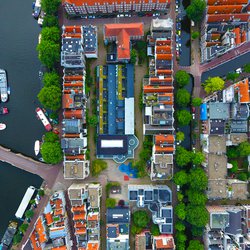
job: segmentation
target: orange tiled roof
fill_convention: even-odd
[[[43,225],[42,222],[41,216],[40,216],[35,227],[37,234],[38,232],[39,241],[41,244],[47,241],[47,238],[45,234],[45,230]]]
[[[77,228],[86,228],[86,224],[87,223],[83,222],[77,221],[79,222],[74,223],[74,227]]]
[[[90,215],[89,213],[88,218],[88,220],[91,221],[97,221],[99,217],[98,214]]]
[[[173,237],[161,236],[156,237],[155,235],[154,240],[155,238],[155,243],[156,249],[173,249],[174,247],[174,242]]]
[[[80,134],[64,134],[64,138],[80,138]]]
[[[220,5],[234,5],[243,4],[247,4],[248,2],[248,0],[208,0],[207,3],[209,5],[215,5],[213,4]]]
[[[65,26],[64,32],[67,33],[81,33],[82,31],[81,30],[81,26]]]
[[[63,210],[61,209],[56,209],[54,213],[54,215],[62,215],[63,214]]]
[[[157,87],[149,85],[147,85],[143,87],[144,92],[147,93],[162,93],[169,92],[173,91],[173,87],[171,86],[157,86]]]
[[[156,53],[171,53],[171,47],[169,46],[163,45],[165,46],[156,46]]]
[[[79,81],[75,82],[70,82],[64,83],[64,87],[71,87],[69,88],[73,87],[71,88],[76,87],[83,87],[83,82],[82,81]]]
[[[73,219],[74,221],[79,220],[84,220],[86,218],[85,213],[78,213],[80,214],[75,214],[73,217]]]
[[[246,41],[246,31],[244,31],[246,30],[242,31],[241,37],[241,41],[242,43]]]
[[[53,218],[51,213],[47,213],[46,215],[45,213],[45,217],[47,224],[47,225],[51,225],[53,222]]]
[[[243,13],[239,14],[219,14],[221,15],[211,14],[207,15],[207,21],[208,23],[213,22],[222,22],[227,21],[238,20],[247,22],[249,20],[249,16],[250,16],[248,13]]]
[[[71,94],[63,94],[62,98],[62,102],[63,102],[62,108],[72,108],[74,102],[73,97]]]
[[[244,6],[240,5],[216,5],[214,6],[208,6],[208,14],[224,14],[237,13],[241,13],[242,7]]]
[[[233,30],[233,31],[235,34],[235,41],[236,45],[240,44],[241,42],[240,28],[238,27]]]
[[[63,92],[63,94],[71,94],[73,93],[76,94],[84,92],[80,89],[74,89],[72,93],[72,89],[64,89]]]
[[[112,37],[116,37],[117,43],[117,58],[120,59],[130,59],[130,37],[133,36],[143,36],[144,34],[144,27],[143,23],[129,23],[127,24],[105,24],[104,27],[104,36],[105,38]]]
[[[87,250],[98,250],[99,248],[99,243],[88,243],[87,246]]]
[[[150,80],[150,84],[154,82],[172,82],[173,79],[171,77],[163,78],[163,79],[156,77],[151,77]]]
[[[167,153],[174,152],[174,147],[163,147],[155,145],[155,149],[156,153],[164,153],[164,152],[166,153],[169,152]]]
[[[159,102],[167,105],[173,105],[173,93],[162,93],[157,95],[159,96],[158,97],[162,99],[160,100],[159,101]],[[168,99],[165,98],[165,100],[164,97],[168,97]],[[162,96],[163,98],[161,98]]]
[[[206,47],[211,47],[212,46],[219,45],[222,43],[219,41],[215,41],[217,42],[208,42],[206,43]]]
[[[71,212],[81,211],[85,211],[86,209],[84,204],[80,206],[73,206],[71,210],[73,211]]]
[[[155,144],[159,145],[165,143],[169,143],[173,144],[174,142],[174,136],[170,134],[166,135],[156,135],[155,138]]]
[[[86,228],[82,228],[84,227],[80,228],[75,228],[75,234],[78,235],[86,234]]]
[[[160,46],[171,45],[171,40],[157,40],[156,42],[156,46]]]
[[[248,103],[250,102],[249,89],[249,82],[248,78],[247,78],[242,81],[235,84],[234,87],[237,91],[238,90],[239,95],[239,99],[240,103]]]
[[[83,118],[83,111],[79,109],[80,110],[65,110],[63,114],[64,114],[64,118],[66,119],[70,119],[74,117],[74,118],[79,119]]]
[[[42,248],[41,248],[38,240],[36,240],[35,230],[34,230],[31,235],[30,238],[31,244],[33,249],[36,250],[42,250]],[[38,245],[40,246],[37,246]]]
[[[172,70],[162,69],[157,69],[157,74],[160,75],[172,75]]]
[[[62,200],[60,199],[56,199],[55,203],[56,207],[56,209],[58,209],[62,208]]]
[[[156,59],[161,60],[172,60],[173,56],[172,54],[157,54],[156,57]]]
[[[68,155],[67,157],[66,155],[66,160],[84,160],[85,159],[85,155],[78,155],[72,156],[74,155]]]
[[[68,82],[77,81],[82,81],[83,80],[83,76],[81,75],[75,75],[71,76],[64,76],[64,81],[67,81],[65,82],[70,81]]]
[[[62,246],[58,247],[52,248],[52,250],[66,250],[68,248],[65,246]]]

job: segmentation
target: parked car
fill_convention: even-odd
[[[177,4],[175,10],[177,13],[179,10],[179,6]]]
[[[181,191],[180,190],[180,185],[177,185],[177,192]]]
[[[195,113],[193,113],[192,116],[193,119],[195,119]]]
[[[196,109],[195,107],[192,107],[192,113],[195,113]]]

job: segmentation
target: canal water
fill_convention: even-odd
[[[36,96],[41,87],[38,75],[40,64],[37,57],[36,46],[40,29],[35,21],[32,17],[32,0],[0,0],[0,68],[6,69],[8,76],[8,80],[11,92],[9,100],[6,104],[0,103],[1,107],[5,106],[9,108],[10,112],[7,116],[0,116],[0,122],[7,124],[7,129],[0,132],[0,144],[29,156],[35,157],[34,152],[34,142],[42,137],[44,129],[40,121],[37,120],[35,110],[38,103]],[[0,162],[0,234],[0,239],[8,225],[8,221],[14,218],[14,215],[25,192],[28,186],[33,185],[38,188],[41,185],[42,181],[39,177],[20,170],[5,163]]]

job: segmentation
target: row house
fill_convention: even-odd
[[[73,221],[74,230],[74,234],[76,239],[78,249],[93,250],[100,250],[100,200],[102,193],[102,188],[100,184],[72,184],[68,190],[68,195],[70,202]]]
[[[234,0],[236,1],[228,0],[207,0],[206,16],[204,18],[201,30],[201,61],[204,62],[208,61],[225,53],[229,50],[234,48],[244,43],[249,40],[249,29],[248,24],[250,19],[250,15],[246,7],[249,1],[245,0]]]
[[[166,180],[172,178],[173,166],[173,155],[175,151],[174,122],[174,100],[173,73],[173,61],[172,44],[171,40],[173,23],[171,19],[153,19],[151,25],[151,33],[148,37],[148,45],[147,52],[149,57],[149,78],[144,79],[143,88],[143,101],[145,109],[144,122],[144,135],[154,135],[154,143],[151,164],[151,180]]]
[[[56,250],[54,249],[70,250],[72,242],[70,234],[68,218],[66,210],[66,203],[65,196],[63,191],[58,191],[51,196],[49,201],[45,207],[42,214],[39,217],[35,225],[34,231],[32,233],[29,239],[29,243],[33,250],[38,250],[49,249]]]
[[[149,1],[141,0],[143,1],[135,0],[134,1],[128,0],[120,0],[116,1],[110,0],[106,1],[100,0],[94,2],[89,0],[63,0],[62,2],[65,10],[68,15],[73,16],[82,16],[95,15],[102,16],[114,14],[125,13],[131,13],[146,12],[159,11],[165,13],[167,8],[169,7],[170,1],[168,0],[155,0]]]

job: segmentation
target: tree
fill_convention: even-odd
[[[22,238],[22,236],[18,231],[17,235],[16,233],[13,239],[13,244],[16,245],[21,242]]]
[[[187,195],[188,195],[188,199],[191,205],[198,205],[196,206],[202,205],[204,206],[206,204],[207,198],[205,194],[203,193],[191,190],[188,190]]]
[[[237,147],[233,146],[229,146],[231,147],[227,147],[227,156],[229,159],[236,158],[239,156],[239,151],[238,153]]]
[[[109,208],[114,208],[116,205],[116,200],[112,198],[107,198],[106,201],[106,207]]]
[[[201,105],[202,103],[202,99],[198,97],[194,98],[192,100],[192,106],[197,107]]]
[[[202,20],[203,14],[205,10],[206,6],[206,2],[203,0],[192,0],[190,5],[187,7],[186,11],[188,18],[194,21],[195,22],[200,22]]]
[[[60,45],[49,41],[43,40],[38,44],[37,49],[38,53],[39,51],[39,58],[43,65],[44,65],[50,69],[52,69],[57,61],[58,63],[60,59]]]
[[[237,178],[242,181],[247,181],[248,180],[248,176],[247,173],[242,173],[244,172],[240,173],[237,175]]]
[[[185,226],[182,221],[177,221],[175,224],[175,229],[178,231],[185,231]]]
[[[54,71],[50,72],[46,72],[43,77],[43,82],[45,87],[55,86],[60,87],[60,76]]]
[[[232,81],[236,80],[239,76],[240,74],[236,72],[229,72],[226,77],[227,80],[232,80]]]
[[[223,90],[224,86],[225,83],[223,79],[219,77],[209,77],[205,82],[203,85],[204,85],[204,88],[207,94],[212,93],[216,91]]]
[[[180,171],[174,174],[174,178],[173,179],[175,184],[178,185],[182,186],[188,183],[188,177],[187,173],[183,170]]]
[[[193,226],[192,225],[191,232],[194,238],[195,237],[201,237],[203,234],[203,227],[199,227]]]
[[[185,134],[183,132],[179,131],[176,133],[176,140],[179,141],[184,141],[185,137]]]
[[[137,55],[137,51],[134,49],[132,49],[130,59],[131,63],[134,64],[136,63]]]
[[[177,146],[176,153],[176,162],[179,167],[183,167],[187,165],[191,160],[191,156],[190,152],[186,150],[186,149],[181,146]],[[181,175],[183,176],[182,172]]]
[[[41,3],[42,8],[47,15],[55,15],[57,13],[59,6],[61,2],[61,0],[42,0]]]
[[[182,70],[178,70],[175,75],[175,80],[177,83],[179,88],[181,88],[188,84],[190,80],[190,76],[186,71]]]
[[[189,243],[189,245],[187,249],[188,250],[204,250],[204,246],[199,242],[201,241],[195,240],[191,240]]]
[[[137,225],[132,224],[131,229],[132,236],[133,235],[140,234],[143,229],[143,228],[135,226]]]
[[[238,170],[238,162],[236,160],[233,160],[229,162],[234,166],[228,170],[232,173],[236,173]]]
[[[186,218],[187,222],[191,223],[190,224],[200,228],[205,226],[208,222],[209,218],[209,216],[208,212],[204,206],[198,206],[188,205],[187,207]]]
[[[176,247],[177,250],[186,250],[185,242],[177,242]]]
[[[191,35],[193,40],[194,39],[195,39],[199,37],[200,33],[198,31],[194,31],[194,33],[193,31]]]
[[[42,197],[43,197],[45,193],[44,190],[45,189],[39,189],[38,191],[38,195]]]
[[[200,165],[205,159],[205,155],[201,152],[192,152],[191,155],[191,159],[193,164],[196,165]]]
[[[186,208],[184,203],[182,202],[181,202],[177,205],[176,206],[174,211],[176,215],[180,220],[184,220],[186,217]]]
[[[151,226],[150,231],[153,236],[159,236],[160,234],[159,226],[153,223]]]
[[[24,233],[26,232],[28,228],[28,224],[27,223],[23,223],[19,228],[19,230],[22,234],[26,234]]]
[[[52,132],[46,132],[44,136],[44,142],[50,142],[54,143],[55,142],[59,142],[59,137],[56,133]]]
[[[42,40],[43,40],[55,43],[55,44],[59,44],[60,42],[61,37],[60,35],[60,31],[58,27],[44,27],[41,32],[41,36]]]
[[[91,172],[92,170],[92,176],[98,176],[101,172],[107,168],[107,162],[99,159],[98,160],[94,160],[92,163]]]
[[[39,93],[38,96],[39,101],[45,106],[43,107],[50,109],[54,111],[58,110],[61,106],[61,103],[62,93],[60,88],[55,86],[51,86],[49,87],[43,87]]]
[[[181,192],[177,192],[177,198],[180,203],[183,199],[184,197],[184,196]]]
[[[178,110],[177,113],[177,120],[180,126],[185,126],[189,124],[192,118],[192,115],[186,110]]]
[[[53,27],[53,26],[57,27],[59,26],[58,19],[56,16],[50,15],[45,15],[42,26],[44,27],[42,28],[49,27]]]
[[[237,149],[238,152],[240,157],[246,157],[250,155],[250,143],[246,141],[247,142],[244,142],[240,143],[240,144]]]
[[[88,118],[88,122],[91,127],[96,127],[98,123],[98,117],[95,115],[90,116]]]
[[[41,147],[41,153],[43,160],[47,163],[51,164],[55,164],[60,163],[63,159],[63,155],[60,143],[56,142],[57,143],[45,142],[44,142]]]
[[[28,219],[31,219],[34,215],[34,211],[30,209],[31,210],[27,210],[25,213],[25,217]]]
[[[178,243],[182,243],[186,242],[187,238],[185,234],[183,233],[185,232],[179,231],[176,233],[176,239]]]
[[[250,73],[250,63],[246,64],[245,64],[243,68],[243,71],[246,73]]]
[[[150,218],[147,212],[143,210],[137,210],[139,211],[135,211],[132,216],[133,222],[137,227],[146,228],[150,220]]]
[[[208,180],[207,176],[203,170],[203,169],[199,167],[194,169],[193,169],[190,171],[189,178],[190,187],[194,190],[199,191],[203,191],[207,188]]]
[[[191,95],[189,93],[186,89],[179,89],[177,92],[176,97],[176,101],[178,105],[178,106],[182,107],[186,107],[190,102]]]
[[[36,203],[35,199],[31,199],[29,203],[32,205],[35,205]]]

